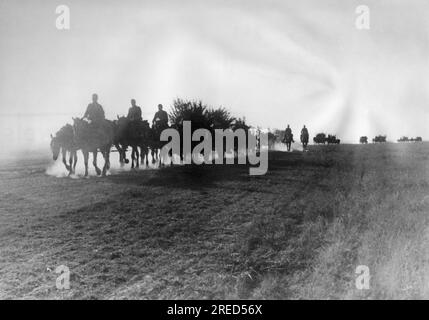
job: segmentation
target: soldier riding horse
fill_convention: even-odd
[[[304,124],[302,131],[301,129],[301,134],[300,138],[303,148],[304,152],[305,150],[306,152],[309,139],[309,134],[307,129],[305,125]]]
[[[88,164],[89,152],[93,153],[93,164],[98,175],[102,174],[104,176],[106,175],[107,171],[110,167],[110,149],[114,142],[114,126],[113,122],[105,119],[105,114],[103,108],[98,102],[98,98],[97,94],[92,94],[92,103],[89,104],[83,117],[84,118],[73,118],[73,132],[76,149],[81,149],[84,157],[85,171],[85,176],[88,176]],[[97,154],[99,150],[104,158],[105,162],[102,170],[99,169],[97,165]],[[90,121],[84,121],[85,117]]]
[[[150,141],[150,146],[152,158],[152,164],[159,160],[161,166],[162,160],[159,154],[161,149],[167,142],[159,140],[163,130],[169,128],[168,123],[168,116],[167,112],[163,110],[162,104],[158,104],[158,112],[156,112],[152,122],[151,137]]]
[[[294,143],[293,136],[291,129],[288,125],[285,131],[285,135],[283,141],[286,145],[287,146],[287,150],[288,152],[291,151],[291,145],[293,141]]]

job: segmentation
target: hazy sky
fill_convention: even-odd
[[[92,1],[0,0],[0,125],[4,128],[18,118],[21,124],[33,121],[32,127],[54,132],[73,115],[82,115],[93,93],[97,92],[109,118],[126,113],[132,97],[143,107],[144,118],[152,117],[158,103],[169,106],[175,97],[201,99],[210,105],[227,107],[235,116],[245,116],[250,125],[282,129],[289,123],[297,134],[303,124],[307,124],[312,135],[319,131],[336,134],[344,140],[356,142],[361,135],[387,134],[392,141],[401,135],[429,137],[429,85],[428,81],[429,63],[429,0],[378,0],[374,1],[334,0],[294,0],[268,1],[264,0],[222,1],[203,0],[195,1]],[[61,4],[69,5],[71,17],[71,30],[57,30],[55,8]],[[363,4],[370,7],[370,30],[356,30],[356,7]]]

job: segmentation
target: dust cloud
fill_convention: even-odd
[[[52,160],[46,170],[46,174],[55,177],[59,178],[68,177],[75,179],[82,178],[84,177],[85,169],[83,157],[81,151],[78,151],[78,158],[75,173],[69,176],[69,173],[62,162],[61,154],[57,161]],[[129,159],[130,163],[126,164],[123,166],[120,165],[118,152],[114,151],[110,153],[110,168],[107,172],[107,175],[117,174],[122,172],[142,170],[153,169],[158,169],[158,163],[152,164],[152,159],[149,154],[149,165],[144,164],[140,164],[140,158],[139,161],[139,168],[131,169],[131,156],[131,151],[127,151],[127,159]],[[88,177],[94,177],[98,176],[92,162],[93,162],[93,157],[91,152],[90,154],[88,164]],[[104,159],[100,153],[98,153],[97,160],[97,164],[98,168],[102,169],[104,165]],[[68,156],[67,161],[68,163]]]
[[[274,150],[279,151],[287,152],[287,149],[286,144],[278,142],[275,142],[273,148]],[[303,148],[301,144],[296,142],[293,142],[291,146],[291,151],[303,151]]]

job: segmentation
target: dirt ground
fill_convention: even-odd
[[[249,176],[246,166],[177,166],[168,168],[118,172],[113,171],[111,176],[72,179],[47,175],[46,170],[51,162],[49,154],[0,163],[0,298],[39,299],[213,299],[236,298],[272,299],[429,298],[429,228],[429,170],[429,145],[425,143],[408,144],[313,146],[309,152],[270,152],[269,172],[263,176]],[[367,265],[372,273],[370,290],[356,290],[356,265]],[[57,290],[55,267],[66,265],[71,273],[69,290]]]

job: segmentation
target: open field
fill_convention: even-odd
[[[50,161],[49,155],[0,164],[0,298],[109,299],[225,298],[322,299],[429,298],[429,143],[408,144],[312,146],[309,152],[270,152],[269,172],[264,176],[252,177],[245,166],[225,166],[173,167],[157,170],[117,173],[104,178],[93,177],[86,179],[55,178],[45,173]],[[58,265],[66,265],[71,271],[70,290],[58,291],[55,286],[56,275],[53,271]],[[371,275],[370,290],[356,290],[355,285],[355,270],[357,265],[368,265]]]

